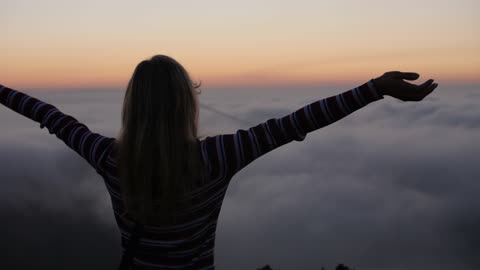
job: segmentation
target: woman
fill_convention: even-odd
[[[415,80],[420,76],[416,73],[388,72],[348,91],[309,104],[286,116],[270,119],[246,130],[240,129],[234,133],[214,136],[200,140],[197,136],[197,127],[199,115],[198,92],[199,85],[193,83],[184,67],[168,56],[157,55],[138,64],[128,84],[123,105],[121,130],[117,139],[105,137],[90,130],[71,116],[61,112],[55,107],[18,91],[0,85],[0,102],[15,111],[38,122],[84,158],[103,178],[111,198],[114,215],[120,230],[123,258],[121,267],[133,269],[214,269],[214,248],[216,227],[223,199],[230,181],[237,172],[261,156],[292,141],[303,141],[308,133],[333,123],[361,108],[388,95],[404,101],[420,101],[438,86],[432,79],[420,85],[411,84],[403,80]]]

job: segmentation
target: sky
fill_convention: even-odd
[[[275,270],[320,269],[320,264],[331,270],[340,262],[359,270],[452,270],[480,270],[480,168],[478,164],[480,153],[480,93],[476,87],[448,88],[441,85],[421,102],[403,102],[388,96],[370,104],[334,123],[307,134],[304,142],[293,141],[276,149],[257,159],[238,172],[230,181],[220,214],[216,234],[215,263],[218,269],[240,270],[257,269],[268,264]],[[115,269],[120,259],[120,234],[114,219],[109,196],[103,180],[85,160],[36,123],[0,105],[0,138],[0,208],[2,239],[0,246],[0,268],[30,269],[34,266],[46,269]],[[314,101],[349,90],[340,88],[270,90],[247,88],[237,91],[207,88],[199,95],[201,104],[199,124],[201,136],[214,136],[252,127],[269,119],[282,117]],[[122,91],[28,91],[32,96],[55,105],[63,112],[74,116],[92,130],[109,137],[117,136],[120,126],[120,114],[123,96]],[[235,116],[238,120],[207,110],[205,106]]]
[[[266,87],[352,83],[358,83],[393,70],[418,72],[427,79],[434,78],[441,84],[478,84],[480,80],[480,20],[478,13],[480,2],[476,0],[406,0],[402,1],[380,0],[359,1],[353,0],[317,1],[250,0],[234,1],[215,0],[195,1],[154,1],[92,0],[76,1],[54,0],[35,1],[17,0],[0,0],[0,64],[0,80],[2,84],[19,89],[72,89],[124,88],[138,63],[156,54],[170,55],[184,65],[193,78],[207,87]]]
[[[227,191],[217,227],[215,257],[217,269],[246,270],[269,264],[275,269],[318,269],[319,264],[331,269],[341,262],[360,270],[480,269],[480,166],[480,106],[480,0],[406,0],[401,2],[388,0],[285,1],[281,0],[203,1],[121,1],[0,0],[0,84],[22,91],[56,106],[105,136],[116,137],[120,127],[120,115],[125,87],[137,63],[156,54],[170,55],[183,64],[195,80],[202,82],[199,135],[210,136],[252,127],[271,118],[279,118],[313,101],[340,93],[392,70],[419,72],[418,84],[432,77],[440,86],[421,102],[404,102],[388,97],[369,105],[339,121],[307,135],[305,141],[289,143],[256,160],[234,176]],[[84,160],[36,123],[0,106],[0,217],[9,222],[1,222],[0,268],[31,269],[33,265],[51,269],[115,269],[120,259],[120,236],[103,180]]]

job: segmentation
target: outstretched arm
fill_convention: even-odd
[[[233,134],[224,134],[205,138],[202,151],[205,158],[209,161],[211,174],[222,177],[224,179],[230,179],[233,175],[256,159],[281,146],[293,141],[303,141],[308,133],[331,124],[343,118],[370,103],[384,98],[382,92],[380,92],[371,81],[337,95],[316,101],[301,108],[292,113],[282,117],[270,119],[246,130],[242,129],[238,130]]]
[[[218,176],[223,179],[230,179],[233,175],[256,159],[281,146],[293,141],[303,141],[308,133],[334,123],[368,104],[381,99],[386,95],[405,101],[421,101],[432,92],[439,84],[433,83],[433,79],[428,80],[421,85],[417,85],[406,82],[403,80],[415,80],[419,78],[419,73],[409,72],[392,71],[384,73],[381,77],[370,80],[359,86],[340,94],[316,101],[303,107],[292,113],[280,118],[274,118],[246,130],[241,129],[232,134],[227,134],[208,137],[203,141],[202,152],[209,165],[211,174]]]
[[[115,139],[105,137],[99,134],[91,132],[88,127],[78,121],[72,116],[64,114],[55,107],[19,91],[0,85],[0,102],[7,107],[16,112],[39,123],[41,128],[47,127],[50,134],[54,134],[68,146],[80,155],[99,172],[100,166],[99,162],[108,150]]]

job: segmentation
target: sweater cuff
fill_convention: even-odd
[[[370,103],[384,98],[375,87],[371,87],[371,82],[365,82],[365,83],[358,87],[354,88],[353,93],[357,103],[361,105],[361,107],[362,107]]]
[[[380,92],[380,91],[375,85],[373,81],[373,79],[372,79],[368,81],[367,84],[369,88],[376,98],[379,99],[383,98],[384,95]]]

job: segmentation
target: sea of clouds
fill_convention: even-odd
[[[326,127],[308,134],[303,142],[294,141],[259,158],[234,176],[230,184],[221,212],[216,235],[215,261],[217,269],[255,269],[267,264],[276,269],[320,269],[321,264],[330,269],[341,262],[360,270],[440,269],[480,270],[480,87],[440,86],[422,102],[403,102],[387,96]],[[120,259],[120,235],[114,220],[109,197],[101,178],[83,159],[34,122],[0,105],[0,196],[1,268],[30,269],[35,266],[45,269],[115,269]],[[272,118],[282,117],[309,103],[348,90],[356,85],[341,87],[327,87],[292,89],[201,89],[200,135],[209,136],[245,129]],[[124,92],[120,91],[90,91],[25,92],[55,106],[86,124],[94,131],[115,138],[120,127],[120,115]]]

